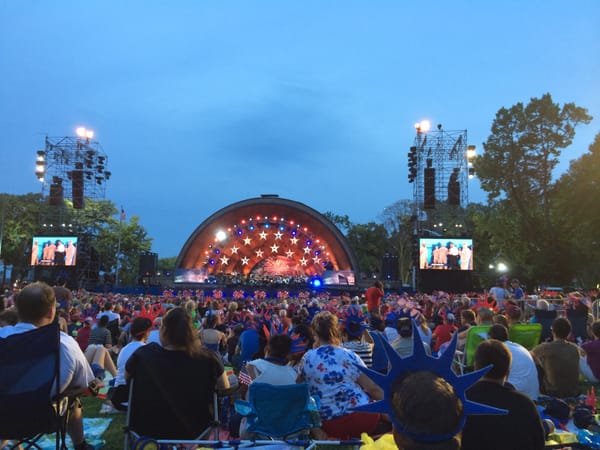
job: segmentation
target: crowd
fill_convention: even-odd
[[[297,298],[223,298],[192,290],[166,291],[160,296],[128,296],[110,293],[98,294],[35,283],[20,291],[4,295],[0,307],[0,338],[57,320],[64,334],[60,340],[74,365],[66,369],[75,375],[71,383],[84,386],[93,381],[106,382],[112,378],[106,411],[127,409],[128,381],[132,376],[142,384],[180,385],[181,413],[165,421],[164,411],[154,414],[151,402],[146,405],[144,423],[137,424],[145,431],[167,437],[194,438],[210,420],[207,408],[198,408],[198,398],[210,404],[213,390],[237,386],[236,395],[244,397],[253,381],[279,385],[307,382],[312,395],[318,397],[321,426],[310,430],[314,439],[345,439],[391,432],[399,448],[426,449],[435,440],[435,448],[542,449],[549,430],[544,424],[545,413],[534,403],[551,398],[568,400],[581,394],[581,377],[596,383],[600,377],[600,325],[589,312],[597,293],[573,293],[564,298],[559,309],[541,298],[527,298],[517,283],[502,292],[452,295],[442,292],[415,295],[384,293],[382,284],[376,283],[360,297],[317,293]],[[462,399],[456,396],[455,378],[437,373],[402,374],[386,391],[368,372],[390,374],[389,350],[406,359],[422,353],[427,358],[443,358],[445,352],[463,351],[470,326],[489,326],[485,341],[477,347],[473,370],[491,367]],[[515,323],[543,321],[552,312],[548,336],[530,351],[509,339],[508,329]],[[69,429],[76,449],[86,448],[80,416],[74,415],[75,424]],[[509,414],[470,415],[472,401],[502,409]],[[357,411],[353,409],[384,401],[391,402],[391,414]],[[249,437],[240,416],[230,418],[231,437]],[[577,333],[569,317],[584,317],[584,331]],[[159,374],[159,380],[145,380],[144,373]],[[456,356],[448,358],[458,373]],[[193,416],[194,425],[179,419]],[[235,375],[228,375],[224,367],[231,366]]]

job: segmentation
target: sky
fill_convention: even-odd
[[[45,137],[74,136],[78,125],[93,129],[108,158],[108,168],[112,173],[105,197],[125,209],[128,218],[139,216],[160,258],[178,255],[189,236],[209,216],[232,203],[270,193],[303,203],[319,211],[347,215],[354,224],[377,221],[384,209],[400,199],[412,199],[412,187],[407,178],[407,153],[415,138],[414,124],[424,118],[449,130],[468,130],[468,142],[482,152],[497,110],[550,93],[557,104],[572,102],[587,109],[595,120],[579,127],[573,144],[563,151],[555,176],[567,171],[570,161],[585,153],[600,129],[600,4],[597,0],[441,1],[420,2],[335,0],[259,1],[0,0],[0,192],[18,195],[42,190],[34,172],[36,150],[43,149]],[[486,199],[475,178],[469,186],[469,200],[484,203]]]

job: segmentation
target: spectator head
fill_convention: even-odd
[[[505,314],[507,317],[510,323],[518,323],[521,319],[521,310],[518,305],[515,304],[511,302],[506,302],[505,307]]]
[[[56,309],[56,299],[54,291],[50,286],[42,282],[35,282],[22,289],[18,294],[15,301],[16,308],[20,321],[34,324],[34,325],[50,323],[54,320]]]
[[[449,324],[454,324],[455,320],[455,315],[452,313],[447,313],[444,318],[446,323]]]
[[[494,339],[503,342],[507,341],[509,337],[508,330],[504,325],[500,324],[495,324],[490,327],[490,328],[488,332],[488,336],[490,339]]]
[[[316,314],[311,324],[317,338],[322,344],[328,343],[334,345],[339,345],[341,341],[337,315],[336,316],[327,311],[323,311]]]
[[[461,321],[463,325],[469,325],[474,323],[475,321],[475,313],[470,309],[465,309],[461,311]]]
[[[109,321],[109,317],[106,315],[102,315],[104,316],[101,316],[98,322],[98,327],[107,327]]]
[[[400,336],[406,338],[411,337],[413,333],[413,326],[410,318],[406,317],[402,317],[398,319],[396,328]]]
[[[495,324],[499,324],[507,328],[509,327],[509,325],[508,320],[506,316],[502,314],[498,314],[493,316],[493,323]]]
[[[375,287],[383,290],[384,286],[382,282],[378,280],[376,281],[375,281],[373,286]]]
[[[405,450],[425,450],[429,449],[446,450],[460,450],[461,439],[459,430],[463,416],[463,405],[460,399],[456,395],[451,385],[445,380],[432,372],[426,371],[407,372],[407,375],[398,379],[392,386],[391,402],[395,421],[403,425],[404,430],[394,429],[394,439],[398,447]],[[430,435],[452,435],[444,440],[433,442],[427,439]],[[425,439],[420,441],[419,437],[424,435]]]
[[[536,309],[546,311],[550,310],[549,309],[549,303],[547,300],[543,299],[538,299],[536,302]]]
[[[269,340],[266,347],[266,354],[270,356],[283,359],[287,359],[291,352],[292,346],[292,339],[289,335],[285,334],[279,334],[271,336]]]
[[[552,326],[552,332],[555,338],[562,339],[567,339],[571,331],[571,322],[567,319],[562,317],[558,317],[553,321]]]
[[[130,330],[131,335],[134,340],[141,340],[149,334],[152,327],[152,322],[150,319],[143,317],[138,317],[133,320]]]
[[[475,371],[486,367],[492,364],[492,368],[483,376],[496,381],[502,381],[508,376],[511,363],[511,354],[506,345],[498,340],[493,339],[489,339],[480,343],[475,351],[474,362]]]
[[[19,319],[17,311],[13,309],[7,309],[0,312],[0,327],[8,326],[17,324]]]
[[[490,309],[486,307],[480,307],[477,311],[477,323],[480,325],[492,324],[493,316],[493,311]]]
[[[175,350],[183,351],[189,355],[193,355],[200,352],[200,342],[192,321],[192,318],[188,311],[181,307],[175,307],[168,311],[163,318],[160,333],[160,340],[163,347]]]

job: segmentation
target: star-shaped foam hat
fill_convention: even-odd
[[[372,335],[374,339],[379,339],[388,357],[391,367],[386,375],[361,366],[357,367],[382,388],[384,396],[382,400],[352,408],[356,411],[361,411],[388,414],[397,430],[417,441],[437,442],[449,439],[461,431],[465,423],[467,415],[494,414],[507,414],[509,411],[467,400],[465,392],[492,367],[491,365],[476,371],[459,376],[456,375],[452,369],[453,358],[457,343],[457,333],[455,333],[448,347],[441,356],[436,358],[427,354],[419,333],[415,332],[413,336],[413,354],[408,357],[402,358],[391,346],[387,341],[376,334]],[[418,434],[412,433],[401,423],[396,419],[392,405],[392,387],[394,382],[409,372],[416,372],[419,371],[430,371],[442,378],[452,386],[456,396],[460,399],[463,405],[463,416],[456,431],[445,434]],[[413,322],[413,326],[416,331],[417,325]]]

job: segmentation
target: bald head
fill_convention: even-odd
[[[19,292],[15,301],[16,306],[20,321],[30,323],[37,325],[42,325],[50,322],[54,319],[55,311],[56,299],[54,291],[50,286],[42,282],[37,282],[29,285]]]

